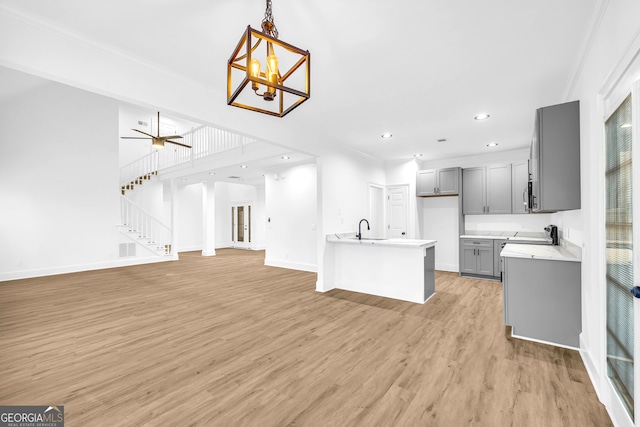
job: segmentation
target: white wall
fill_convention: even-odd
[[[202,250],[203,246],[203,185],[199,183],[187,185],[178,189],[175,202],[174,211],[176,216],[174,222],[174,239],[175,251],[180,252]]]
[[[266,252],[264,264],[307,271],[317,271],[317,170],[315,164],[304,164],[274,169],[265,175]]]
[[[606,319],[605,314],[604,227],[604,143],[603,118],[605,114],[600,93],[608,77],[621,61],[628,62],[624,55],[629,54],[629,58],[637,52],[640,29],[640,2],[633,0],[602,1],[601,20],[594,19],[594,36],[586,45],[588,54],[578,66],[576,79],[567,94],[566,101],[579,99],[581,112],[581,159],[582,211],[571,211],[555,214],[554,220],[561,228],[569,231],[569,240],[582,246],[582,315],[581,353],[598,395],[607,407],[616,426],[629,425],[615,397],[610,394],[606,374],[606,358],[605,337]],[[635,330],[637,340],[640,331]]]
[[[0,122],[2,126],[0,165],[0,231],[0,280],[82,270],[119,265],[117,243],[119,239],[116,226],[119,222],[118,159],[118,106],[114,100],[64,85],[48,81],[0,67],[0,79],[3,85],[23,86],[29,89],[10,99],[2,99],[0,103]]]
[[[318,203],[317,216],[320,226],[317,233],[318,267],[318,278],[316,286],[317,290],[323,292],[333,288],[333,283],[329,281],[333,274],[334,268],[332,246],[326,244],[326,235],[336,233],[357,232],[359,220],[367,217],[369,209],[368,191],[369,183],[386,185],[384,162],[351,150],[342,150],[324,156],[318,160]]]
[[[459,220],[458,197],[436,197],[422,198],[422,238],[430,240],[437,240],[435,248],[435,266],[436,270],[459,272]]]

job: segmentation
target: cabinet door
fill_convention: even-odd
[[[476,249],[475,245],[465,245],[461,245],[462,258],[460,267],[461,273],[466,273],[477,274],[477,262]]]
[[[494,261],[493,252],[494,254],[492,243],[490,247],[478,247],[477,250],[478,255],[477,258],[477,273],[483,275],[494,276]]]
[[[463,215],[480,215],[485,213],[485,167],[479,167],[477,168],[473,168],[463,169],[463,184],[462,188],[463,194]]]
[[[436,183],[436,170],[423,170],[417,172],[416,179],[416,196],[435,196],[437,184]]]
[[[528,177],[529,177],[528,170],[528,161],[524,161],[522,162],[514,163],[512,167],[512,213],[514,214],[527,213],[526,204]]]
[[[459,187],[458,176],[459,168],[447,168],[445,169],[439,169],[437,172],[437,181],[438,195],[457,195],[459,191],[458,189]]]
[[[487,180],[486,184],[487,194],[487,206],[486,213],[497,214],[510,214],[512,211],[512,190],[511,186],[512,176],[511,163],[504,165],[495,165],[487,167]]]

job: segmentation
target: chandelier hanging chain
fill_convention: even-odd
[[[266,0],[266,6],[265,15],[261,25],[263,33],[267,34],[277,39],[278,37],[278,31],[275,25],[272,12],[272,4],[271,0]]]

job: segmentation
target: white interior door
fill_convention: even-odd
[[[408,230],[407,231],[408,217],[408,185],[401,185],[388,187],[387,192],[388,232],[388,238],[407,238]]]
[[[251,205],[231,205],[231,217],[232,247],[239,248],[250,248],[251,244]]]

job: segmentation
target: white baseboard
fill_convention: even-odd
[[[586,348],[585,344],[582,338],[582,334],[580,334],[580,349],[579,351],[584,365],[600,402],[604,402],[604,395],[602,390],[599,371],[594,363],[590,353]]]
[[[319,292],[327,292],[331,290],[335,289],[335,287],[333,283],[327,283],[327,281],[322,281],[318,280],[316,283],[316,291]]]
[[[4,273],[0,273],[0,282],[4,281],[15,280],[79,272],[129,266],[179,260],[178,254],[159,257],[137,258],[128,259],[126,258],[95,263],[62,266],[9,272]]]
[[[214,250],[203,250],[202,252],[202,256],[215,256],[216,254],[215,248]]]
[[[266,258],[265,259],[264,265],[283,268],[298,270],[310,272],[317,272],[317,265],[311,264],[294,262],[285,260],[277,260]]]
[[[458,265],[448,264],[436,264],[435,266],[435,270],[451,272],[459,273],[459,267]]]

